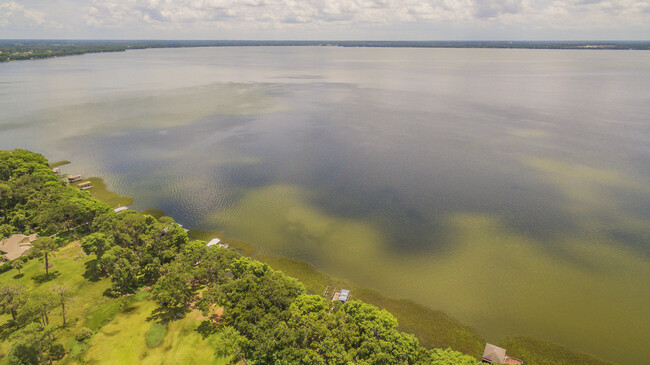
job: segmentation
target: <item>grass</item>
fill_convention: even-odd
[[[110,206],[111,208],[115,208],[121,206],[129,205],[133,204],[134,199],[132,197],[122,196],[118,195],[118,194],[108,190],[106,185],[102,178],[96,177],[88,177],[90,178],[71,184],[74,186],[78,185],[80,182],[89,181],[93,183],[93,189],[85,190],[96,198]]]
[[[152,348],[159,346],[163,339],[167,331],[166,326],[158,322],[154,322],[145,336],[145,340],[147,347]]]
[[[59,167],[68,164],[72,163],[71,162],[67,160],[60,160],[62,161],[57,161],[49,164],[50,167],[53,168]]]
[[[104,326],[92,339],[80,362],[86,363],[103,364],[213,364],[219,365],[228,363],[227,359],[215,358],[211,343],[215,339],[211,338],[204,340],[196,330],[199,324],[200,312],[196,311],[189,314],[183,319],[169,323],[166,333],[160,336],[160,329],[155,330],[160,337],[158,346],[149,348],[147,338],[152,336],[153,325],[148,319],[157,305],[151,300],[136,301],[123,312],[116,316],[114,320]]]
[[[69,344],[74,341],[74,334],[85,325],[85,314],[107,300],[103,296],[103,292],[110,286],[110,282],[106,280],[92,282],[84,279],[82,275],[85,270],[85,263],[91,259],[83,254],[77,242],[72,242],[57,251],[51,258],[50,276],[46,277],[44,273],[44,263],[36,259],[31,260],[26,263],[21,271],[21,275],[17,275],[17,271],[13,270],[0,274],[0,285],[11,283],[23,285],[28,290],[40,289],[46,290],[57,284],[66,284],[73,289],[72,299],[66,304],[66,317],[68,321],[67,326],[62,326],[61,308],[58,306],[53,309],[50,315],[50,323],[56,328],[60,328],[57,337],[57,341],[64,344],[65,348],[70,349]],[[6,354],[11,347],[11,342],[6,338],[7,333],[3,332],[0,336],[0,354]],[[6,323],[10,316],[4,315],[0,317],[0,326]]]
[[[567,365],[580,364],[604,365],[611,364],[596,358],[591,355],[574,351],[563,346],[523,336],[515,336],[506,338],[499,342],[499,346],[507,349],[507,354],[522,359],[526,364],[545,365]]]
[[[135,301],[134,296],[130,296],[110,300],[108,297],[105,301],[94,307],[87,312],[85,326],[86,327],[94,331],[98,330],[106,324],[113,320],[116,316]]]

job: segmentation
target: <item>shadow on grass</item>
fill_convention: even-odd
[[[214,324],[210,319],[205,319],[207,320],[203,320],[200,324],[195,330],[197,332],[202,336],[203,340],[218,332],[219,330],[219,326]]]
[[[50,274],[42,274],[33,276],[32,279],[36,284],[41,284],[52,280],[60,276],[60,272],[58,271],[52,271],[48,273]]]
[[[19,279],[23,277],[24,277],[24,273],[20,273],[15,275],[14,274],[13,279]]]
[[[185,308],[174,307],[158,306],[147,319],[147,321],[154,321],[166,324],[172,321],[178,320],[184,318],[188,310]]]
[[[99,267],[99,263],[97,259],[93,259],[85,263],[86,270],[85,271],[83,275],[84,278],[92,282],[94,282],[98,281],[104,277],[104,276]]]
[[[14,324],[13,320],[9,319],[7,322],[0,326],[0,341],[4,341],[8,339],[11,334],[16,330],[16,326]]]

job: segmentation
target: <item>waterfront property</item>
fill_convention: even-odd
[[[216,245],[221,248],[229,248],[229,244],[225,243],[222,243],[220,239],[216,238],[214,238],[208,242],[206,246],[208,246],[208,247]]]
[[[80,175],[70,175],[72,176],[68,176],[67,179],[68,183],[77,182],[75,181],[80,181],[82,178],[82,176]]]
[[[497,346],[487,343],[482,357],[482,362],[492,364],[492,363],[499,364],[516,364],[523,365],[523,361],[517,358],[511,357],[506,354],[506,350]]]
[[[40,237],[36,233],[28,236],[21,234],[15,234],[8,238],[3,238],[0,242],[0,251],[2,254],[2,261],[10,261],[18,258],[25,254],[32,246],[32,243]]]
[[[60,169],[55,167],[56,168],[52,168],[52,172],[54,172],[57,176],[60,175]]]
[[[332,297],[332,301],[339,301],[343,303],[349,300],[350,296],[350,290],[346,289],[341,289],[340,291],[335,289]],[[326,289],[326,296],[328,292],[328,289]]]
[[[113,209],[115,213],[118,213],[128,210],[128,207],[124,206],[121,206]]]
[[[84,181],[86,182],[82,182],[77,185],[80,190],[87,190],[93,188],[93,185],[91,181]]]

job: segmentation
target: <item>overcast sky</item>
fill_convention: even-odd
[[[650,0],[339,0],[16,0],[12,1],[0,0],[0,38],[90,38],[113,39],[257,39],[404,40],[585,40],[650,39]]]

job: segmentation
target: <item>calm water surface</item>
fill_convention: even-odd
[[[447,312],[474,327],[490,341],[514,334],[534,335],[620,363],[643,363],[650,355],[650,101],[650,51],[597,51],[255,47],[245,48],[159,49],[0,64],[0,149],[29,148],[52,158],[74,160],[63,171],[103,176],[113,190],[136,197],[135,208],[161,208],[187,226],[220,230],[227,236],[249,241],[261,251],[304,259],[327,272]]]

